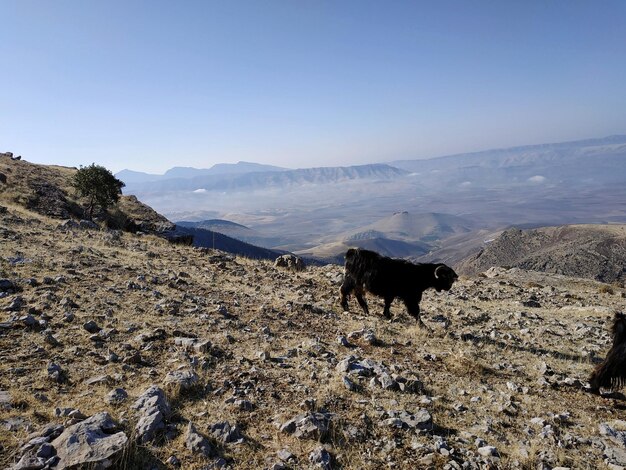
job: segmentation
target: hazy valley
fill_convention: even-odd
[[[483,242],[511,226],[524,227],[554,226],[581,223],[626,223],[626,211],[623,202],[626,198],[626,136],[614,136],[609,138],[503,149],[422,160],[403,160],[385,164],[350,167],[291,170],[252,166],[242,163],[205,171],[205,175],[171,179],[164,176],[155,181],[128,182],[125,192],[136,195],[173,221],[201,221],[211,219],[223,219],[243,225],[256,233],[254,241],[266,247],[294,251],[306,256],[337,260],[347,244],[376,247],[392,256],[458,261],[481,248]],[[412,219],[404,230],[375,227],[406,211]],[[457,220],[452,226],[446,222],[433,224],[433,218]]]

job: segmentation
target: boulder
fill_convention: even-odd
[[[305,271],[305,265],[302,259],[292,254],[286,254],[276,258],[274,265],[275,267],[279,267],[287,269],[294,271]]]
[[[111,467],[125,450],[128,438],[123,431],[116,432],[118,426],[107,412],[101,412],[64,430],[62,434],[51,443],[57,453],[58,462],[55,468],[59,470],[73,468],[81,468],[85,467],[102,469]]]

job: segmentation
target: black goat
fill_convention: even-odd
[[[613,337],[613,344],[604,361],[597,366],[590,377],[590,390],[595,393],[599,393],[600,388],[612,390],[622,387],[626,384],[626,316],[622,313],[616,311],[611,330]]]
[[[404,260],[394,259],[382,256],[372,251],[360,249],[349,249],[345,256],[345,272],[344,279],[341,289],[341,305],[344,310],[348,311],[348,297],[353,291],[359,304],[367,315],[369,311],[364,295],[365,290],[384,299],[384,308],[383,315],[387,318],[391,318],[390,305],[396,297],[402,299],[409,314],[417,320],[420,326],[424,325],[420,317],[419,303],[425,290],[429,288],[434,288],[438,291],[450,289],[458,276],[453,269],[444,264],[414,264]]]

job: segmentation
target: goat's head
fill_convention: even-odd
[[[434,272],[435,284],[435,288],[438,292],[442,290],[446,291],[450,290],[453,284],[458,278],[458,276],[454,270],[445,264],[441,264],[436,267]]]

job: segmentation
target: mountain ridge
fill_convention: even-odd
[[[233,191],[252,190],[260,188],[272,188],[308,184],[323,184],[340,182],[345,180],[368,179],[374,178],[381,179],[394,179],[407,173],[403,170],[384,164],[371,164],[340,167],[321,167],[291,170],[252,172],[237,174],[230,173],[217,175],[213,174],[188,178],[175,178],[127,185],[125,192],[139,191],[150,192],[175,191],[194,191],[198,190],[211,191]]]
[[[181,166],[173,167],[167,170],[162,174],[152,174],[128,169],[124,169],[115,174],[116,177],[128,184],[144,183],[149,182],[180,178],[186,179],[200,176],[244,173],[270,171],[282,171],[287,169],[285,168],[263,164],[241,161],[233,164],[229,163],[218,163],[207,169]]]

